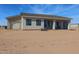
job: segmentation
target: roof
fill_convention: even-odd
[[[26,17],[38,18],[51,19],[58,19],[67,20],[71,20],[71,18],[59,16],[53,15],[42,14],[38,14],[26,13],[22,13],[19,15],[7,17],[7,19],[16,18],[20,18],[21,16]]]

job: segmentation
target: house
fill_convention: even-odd
[[[52,30],[59,29],[68,29],[68,24],[70,23],[71,19],[71,18],[59,16],[51,15],[37,14],[25,13],[21,13],[21,14],[14,16],[7,17],[8,25],[8,29],[21,30],[23,30],[28,29],[26,30],[30,29],[34,29],[38,30],[39,29],[54,29]]]

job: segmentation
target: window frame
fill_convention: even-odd
[[[26,19],[26,24],[27,26],[31,26],[32,24],[32,19]],[[29,22],[29,20],[30,20],[30,21]]]
[[[36,21],[36,26],[41,26],[41,21],[42,20],[38,19]]]

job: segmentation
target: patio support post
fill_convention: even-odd
[[[56,24],[55,20],[54,22],[53,20],[53,30],[55,30]]]
[[[61,29],[63,29],[63,22],[61,22]]]

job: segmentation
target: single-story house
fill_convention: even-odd
[[[71,18],[59,16],[51,15],[37,14],[25,13],[21,13],[21,14],[14,16],[7,17],[8,23],[8,29],[13,29],[18,30],[22,29],[20,30],[31,29],[55,29],[53,30],[58,29],[68,29],[68,24],[70,23],[71,19]]]

